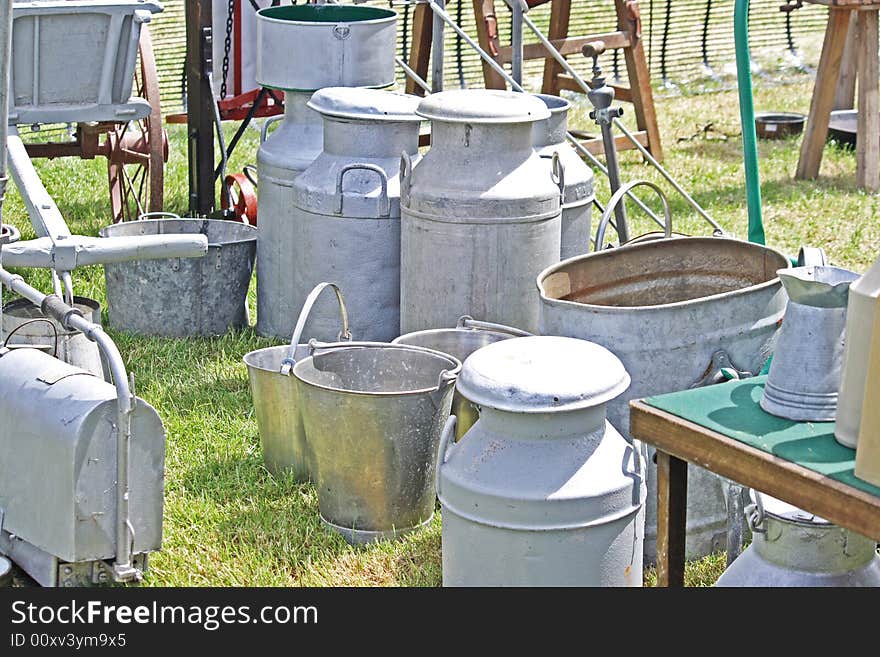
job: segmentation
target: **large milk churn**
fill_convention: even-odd
[[[594,197],[594,172],[581,158],[567,141],[567,117],[571,104],[562,97],[546,94],[535,94],[550,109],[550,118],[533,123],[532,131],[533,145],[550,168],[554,153],[558,154],[564,171],[562,218],[561,233],[561,260],[590,252],[592,208]]]
[[[751,545],[730,565],[716,582],[717,587],[880,587],[880,563],[873,540],[836,525],[776,498],[750,491],[753,503],[746,508],[746,514],[753,538]]]
[[[417,159],[420,117],[413,113],[421,98],[372,89],[336,87],[318,90],[308,104],[324,119],[324,144],[322,154],[294,181],[294,200],[280,248],[288,257],[286,288],[276,302],[287,327],[292,325],[303,300],[320,281],[332,280],[345,290],[352,333],[367,341],[389,341],[399,334],[400,246],[400,193],[399,166],[401,151]],[[303,334],[322,340],[336,340],[339,331],[338,308],[329,297],[316,303]]]
[[[467,359],[456,388],[481,407],[481,416],[462,440],[453,444],[454,420],[448,421],[440,444],[437,487],[442,516],[442,565],[444,586],[641,586],[642,578],[645,486],[642,462],[630,443],[606,420],[605,406],[627,388],[631,380],[619,359],[600,345],[571,338],[536,336],[500,341],[482,348]]]
[[[257,153],[260,228],[257,240],[258,259],[256,263],[257,279],[257,333],[269,336],[285,336],[290,329],[287,315],[282,313],[279,300],[290,276],[290,254],[283,251],[283,234],[289,229],[293,200],[293,180],[311,164],[321,151],[323,124],[321,116],[306,106],[313,92],[286,91],[285,96],[285,111],[282,122],[260,146]]]
[[[555,177],[532,146],[532,125],[551,116],[544,102],[532,95],[495,90],[455,90],[429,95],[418,107],[417,113],[431,120],[432,145],[426,156],[410,171],[404,161],[401,208],[401,333],[452,325],[463,314],[536,332],[539,306],[533,295],[535,275],[544,267],[559,261],[562,166],[558,157],[552,160]]]

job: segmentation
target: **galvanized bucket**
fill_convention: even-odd
[[[2,317],[2,334],[5,338],[1,346],[12,348],[24,347],[40,349],[71,365],[87,371],[102,378],[107,378],[98,346],[81,332],[64,328],[59,322],[44,315],[39,308],[26,299],[17,299],[3,306]],[[88,298],[75,296],[73,306],[82,312],[85,317],[97,324],[101,324],[101,305],[96,301]]]
[[[404,344],[424,347],[449,354],[463,363],[472,353],[487,345],[510,338],[532,336],[528,332],[509,326],[476,320],[465,314],[458,321],[455,327],[418,331],[399,336],[393,340],[391,344]],[[465,398],[456,387],[453,399],[451,413],[457,417],[455,440],[459,441],[480,416],[478,407]]]
[[[540,334],[576,337],[601,344],[618,356],[633,379],[629,390],[608,405],[608,419],[629,439],[629,400],[684,389],[713,378],[713,357],[722,349],[739,371],[758,372],[769,355],[787,300],[776,270],[791,266],[786,256],[768,247],[723,237],[689,237],[653,240],[576,257],[545,269],[536,279],[541,303]],[[726,486],[720,477],[694,466],[689,467],[687,558],[702,556],[725,546],[727,521]],[[647,475],[649,488],[646,515],[645,558],[650,563],[656,558],[656,467],[649,458]]]
[[[350,340],[347,312],[341,290],[334,284],[325,282],[316,286],[307,298],[303,306],[289,345],[274,346],[252,351],[243,357],[248,370],[250,387],[260,435],[264,464],[270,473],[276,476],[289,471],[297,481],[306,482],[316,478],[313,452],[308,443],[303,429],[296,381],[291,375],[292,366],[297,360],[309,356],[309,345],[299,343],[308,316],[318,296],[327,288],[332,288],[338,301],[341,318],[340,340]]]
[[[315,455],[321,521],[354,545],[402,535],[429,523],[435,510],[435,465],[440,436],[450,412],[454,384],[462,363],[449,355],[416,346],[365,342],[323,344],[311,341],[311,355],[295,364],[293,371],[298,383],[300,405],[306,438]]]
[[[237,222],[205,219],[180,218],[171,214],[172,218],[150,219],[114,224],[100,229],[100,237],[175,234],[204,234],[209,239],[208,254],[201,258],[174,258],[113,263],[104,265],[109,311],[109,324],[115,329],[141,334],[173,337],[222,335],[231,328],[240,329],[248,324],[246,300],[255,260],[257,229]]]

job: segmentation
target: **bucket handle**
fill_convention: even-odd
[[[402,203],[404,200],[408,203],[411,184],[411,176],[413,169],[412,158],[406,151],[402,151],[399,166],[399,174],[401,197]]]
[[[640,179],[625,184],[618,188],[617,192],[613,195],[606,206],[598,227],[594,244],[594,251],[599,251],[602,247],[606,231],[616,206],[623,201],[624,196],[637,186],[646,186],[655,191],[661,200],[663,206],[664,220],[664,238],[670,238],[672,234],[672,223],[670,211],[667,198],[663,191],[655,184],[649,181]]]
[[[42,322],[49,324],[54,334],[54,344],[53,357],[57,358],[59,340],[59,336],[57,328],[53,322],[45,318],[36,318],[24,322],[11,330],[7,335],[3,343],[3,348],[7,348],[10,338],[17,332],[24,327],[35,323]]]
[[[453,440],[457,424],[457,417],[451,414],[446,421],[442,430],[439,444],[435,470],[435,492],[439,496],[441,487],[440,478],[441,469],[448,459],[449,453],[455,449],[456,444]]]
[[[153,211],[149,212],[143,213],[138,216],[138,221],[148,219],[159,219],[163,218],[172,219],[181,219],[181,216],[177,214],[172,212],[160,211]]]
[[[336,295],[339,306],[342,324],[338,337],[339,342],[351,340],[347,310],[344,301],[340,288],[335,283],[323,282],[313,288],[304,303],[293,332],[289,349],[286,356],[282,361],[280,373],[289,376],[296,362],[295,353],[300,341],[307,320],[313,306],[317,299],[324,290],[329,287],[333,289]]]
[[[362,170],[371,171],[377,174],[380,180],[380,208],[379,217],[390,217],[390,200],[388,194],[388,182],[387,175],[383,169],[377,165],[365,163],[352,163],[341,168],[337,175],[336,182],[336,189],[335,212],[342,215],[343,209],[343,180],[344,176],[348,171],[355,170]]]
[[[762,527],[765,517],[762,495],[759,491],[752,489],[754,493],[755,502],[749,505],[744,509],[749,529],[754,533],[766,533],[766,527]]]
[[[516,337],[531,337],[533,334],[520,329],[505,325],[477,320],[469,315],[462,315],[459,319],[455,328],[478,329],[487,330],[506,333]]]

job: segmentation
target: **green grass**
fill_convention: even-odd
[[[158,409],[167,431],[165,522],[163,550],[153,555],[146,585],[382,585],[435,586],[441,583],[439,515],[429,527],[398,542],[355,549],[320,527],[314,488],[270,476],[262,466],[259,439],[242,354],[273,343],[247,330],[214,339],[171,340],[139,338],[111,332],[136,378],[138,394]],[[759,143],[767,243],[793,255],[802,244],[824,247],[833,263],[860,271],[872,263],[880,247],[878,197],[855,190],[855,155],[831,146],[825,152],[821,177],[815,181],[793,181],[801,138]],[[738,110],[735,91],[712,94],[658,98],[657,103],[668,169],[728,232],[744,238],[747,224]],[[37,160],[41,177],[74,231],[93,235],[108,222],[109,208],[104,160]],[[185,214],[187,193],[185,131],[179,126],[169,126],[172,154],[166,170],[166,209]],[[806,75],[798,85],[764,87],[756,80],[757,110],[807,111],[812,82]],[[102,269],[92,266],[74,273],[76,293],[97,299],[107,311]],[[670,191],[675,231],[708,235],[708,227],[682,200]],[[724,555],[715,555],[688,565],[687,582],[691,585],[711,585],[724,568]],[[28,238],[33,235],[19,195],[13,188],[4,207],[4,221],[16,224]],[[661,178],[632,151],[621,154],[624,179],[645,178],[659,182]],[[250,129],[231,162],[231,171],[255,160],[258,133]],[[47,271],[27,270],[19,272],[44,291],[51,288]],[[589,128],[582,99],[571,120],[573,127]],[[633,234],[651,229],[651,223],[632,210]],[[598,183],[599,199],[608,200],[607,183]],[[253,286],[250,295],[252,317],[257,316]],[[653,584],[656,575],[648,569],[645,584]]]

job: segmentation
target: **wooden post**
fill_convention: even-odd
[[[428,5],[418,3],[415,7],[413,14],[413,22],[412,41],[410,49],[408,64],[423,80],[427,80],[430,63],[430,57],[433,27],[433,13]],[[405,89],[407,94],[413,94],[423,96],[425,92],[415,81],[407,76]]]
[[[189,212],[194,216],[206,216],[215,210],[214,154],[214,101],[213,92],[206,72],[212,65],[212,9],[210,0],[187,0],[185,9],[187,48],[186,66],[187,76],[187,118],[189,173]]]
[[[857,155],[856,181],[858,186],[870,192],[876,192],[880,187],[880,105],[878,101],[878,37],[878,11],[874,9],[866,11],[858,11],[856,35],[857,50],[858,88]]]
[[[834,110],[854,108],[855,90],[857,75],[856,36],[856,24],[858,12],[851,12],[847,32],[847,37],[841,61],[839,77],[832,107]]]
[[[563,39],[568,37],[571,8],[571,0],[553,0],[551,8],[548,36],[549,40]],[[542,92],[546,94],[559,95],[560,89],[558,76],[565,71],[555,59],[549,57],[545,60]]]
[[[497,36],[490,39],[486,20],[495,20],[495,8],[493,0],[473,0],[474,12],[479,46],[491,56],[498,52],[499,42]],[[485,89],[506,89],[507,85],[505,80],[481,58]]]
[[[656,452],[657,468],[657,585],[667,587],[684,587],[687,492],[687,463],[659,450]]]

